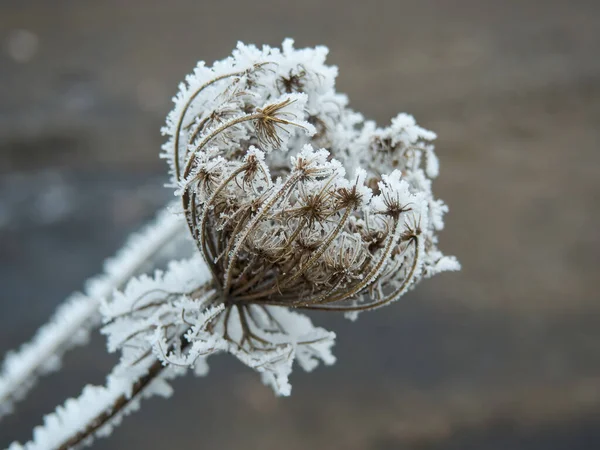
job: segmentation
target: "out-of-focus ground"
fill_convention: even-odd
[[[315,315],[315,320],[338,331],[337,365],[308,374],[294,373],[292,398],[276,400],[255,374],[227,357],[215,357],[209,378],[178,380],[172,400],[151,400],[108,439],[96,442],[97,449],[383,449],[512,449],[569,450],[600,449],[600,5],[597,0],[323,1],[106,1],[102,2],[3,0],[0,11],[0,354],[27,340],[71,291],[76,289],[127,236],[172,196],[163,186],[166,169],[157,156],[162,140],[159,130],[177,84],[200,58],[210,62],[228,55],[237,40],[278,45],[285,36],[295,36],[298,46],[325,44],[331,48],[330,61],[340,67],[338,87],[349,94],[353,107],[385,124],[398,111],[412,112],[422,125],[437,131],[442,170],[434,190],[452,207],[440,243],[445,253],[458,255],[464,267],[459,274],[445,274],[423,284],[390,308],[362,315],[354,324],[328,314]],[[96,336],[90,348],[69,353],[63,373],[44,379],[12,416],[0,422],[0,445],[29,438],[31,428],[68,395],[76,395],[86,381],[100,383],[115,359],[105,354],[102,338]]]

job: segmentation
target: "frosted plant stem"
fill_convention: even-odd
[[[24,398],[29,390],[33,387],[38,377],[59,370],[62,356],[72,347],[86,343],[90,333],[100,322],[98,308],[101,300],[110,295],[115,289],[119,289],[184,228],[185,222],[182,216],[175,215],[169,205],[157,215],[156,219],[140,232],[131,236],[123,248],[111,259],[106,262],[104,273],[89,280],[86,284],[85,294],[75,293],[63,304],[58,309],[49,322],[41,327],[30,342],[23,344],[19,350],[8,353],[3,363],[0,375],[0,418],[13,411],[14,403]]]
[[[66,450],[77,446],[88,438],[93,436],[100,428],[115,418],[131,403],[138,400],[140,395],[157,376],[163,371],[164,367],[162,363],[157,359],[149,368],[147,373],[141,377],[133,384],[130,396],[127,396],[125,393],[121,395],[107,408],[93,419],[85,429],[64,441],[58,450]]]
[[[179,144],[181,131],[185,115],[187,113],[188,109],[194,100],[203,90],[219,81],[233,77],[239,77],[244,75],[250,73],[251,69],[257,69],[269,63],[264,62],[262,63],[253,65],[252,67],[242,71],[237,71],[230,73],[226,73],[209,80],[202,84],[190,95],[182,109],[180,116],[177,122],[176,129],[174,133],[174,142],[173,149],[174,157],[173,161],[175,166],[175,174],[178,181],[180,177]]]
[[[104,437],[109,435],[114,427],[119,425],[124,415],[138,409],[141,398],[153,395],[171,396],[171,388],[161,376],[166,368],[160,361],[151,357],[139,363],[135,368],[135,374],[124,375],[122,366],[117,366],[107,378],[106,386],[86,386],[79,397],[69,399],[62,405],[57,407],[56,411],[44,417],[44,424],[35,428],[32,440],[22,445],[15,442],[7,450],[66,450],[90,444],[94,437]]]
[[[259,119],[264,115],[261,113],[256,113],[243,116],[230,120],[211,132],[205,137],[202,140],[195,148],[194,153],[199,152],[209,142],[221,133],[229,128],[238,124]],[[187,162],[185,167],[184,174],[184,179],[188,177],[193,167],[194,158],[190,157]]]

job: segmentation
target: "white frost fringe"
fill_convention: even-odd
[[[96,418],[105,412],[110,411],[117,400],[122,396],[131,397],[133,388],[136,381],[147,373],[150,366],[155,362],[154,358],[149,358],[133,367],[128,367],[126,371],[119,364],[108,377],[106,386],[99,386],[87,385],[78,398],[72,398],[67,400],[52,413],[44,416],[44,424],[34,428],[32,440],[25,444],[14,442],[9,446],[7,450],[49,450],[59,448],[70,439],[86,429]],[[165,368],[162,373],[153,380],[125,407],[94,433],[80,443],[84,446],[89,445],[95,437],[106,437],[110,435],[114,427],[120,424],[124,416],[139,409],[141,399],[156,395],[166,398],[172,396],[172,389],[167,381],[182,373],[173,368]]]
[[[20,349],[8,353],[2,365],[0,376],[0,418],[13,411],[15,402],[21,400],[34,385],[38,377],[59,370],[63,354],[74,346],[85,344],[88,340],[90,331],[100,324],[99,304],[102,299],[112,294],[114,290],[120,288],[147,263],[148,259],[164,247],[179,231],[183,231],[185,222],[182,216],[173,212],[172,206],[168,206],[159,212],[155,220],[138,233],[132,235],[122,249],[112,258],[107,260],[104,267],[104,273],[86,281],[84,293],[74,293],[58,309],[50,321],[39,329],[31,341],[22,345]]]

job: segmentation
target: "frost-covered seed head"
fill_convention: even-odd
[[[458,269],[455,259],[444,257],[437,249],[436,231],[441,228],[445,205],[432,197],[430,180],[437,174],[437,160],[430,142],[436,134],[422,128],[408,114],[399,114],[387,128],[379,128],[347,107],[347,98],[335,91],[336,69],[325,64],[325,48],[295,50],[288,39],[282,49],[239,45],[233,56],[189,77],[178,95],[164,131],[172,138],[163,146],[181,193],[190,229],[215,277],[215,283],[224,301],[232,304],[260,303],[319,309],[363,310],[397,299],[396,289],[406,290],[424,276],[430,276],[440,267]],[[333,261],[351,241],[360,256],[362,276],[348,280],[347,271]],[[314,278],[310,272],[319,270],[319,276]],[[452,263],[438,264],[444,258]]]
[[[432,196],[432,181],[439,169],[432,143],[435,134],[418,126],[411,116],[401,113],[382,129],[349,108],[347,97],[335,91],[336,68],[325,65],[326,48],[294,49],[292,40],[285,40],[282,49],[239,44],[233,55],[207,68],[202,62],[181,86],[163,132],[170,138],[163,147],[192,237],[210,270],[211,278],[202,281],[188,261],[184,276],[174,276],[183,269],[174,269],[143,288],[132,287],[122,303],[132,307],[126,318],[107,307],[108,332],[116,349],[125,342],[148,346],[167,364],[190,366],[215,351],[226,351],[265,374],[265,379],[284,395],[290,391],[286,380],[295,357],[306,368],[313,368],[316,358],[331,364],[332,334],[312,326],[309,320],[289,309],[326,309],[344,311],[355,317],[357,312],[380,307],[398,299],[424,277],[460,268],[455,258],[445,256],[437,249],[437,232],[442,229],[446,204]]]

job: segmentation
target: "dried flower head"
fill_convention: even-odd
[[[294,50],[292,40],[283,41],[282,49],[239,45],[232,56],[207,67],[201,62],[181,85],[163,131],[169,138],[162,155],[169,163],[172,183],[197,251],[190,259],[171,262],[165,272],[131,278],[171,240],[186,232],[181,218],[161,219],[155,227],[139,236],[107,269],[107,274],[88,289],[91,297],[104,297],[116,288],[122,290],[103,300],[101,308],[109,350],[123,353],[120,361],[108,377],[106,387],[86,387],[79,398],[66,401],[35,430],[33,440],[24,447],[15,443],[10,449],[73,448],[90,441],[93,435],[105,435],[129,412],[136,409],[142,396],[171,394],[169,380],[192,367],[199,376],[207,372],[206,357],[226,351],[262,374],[263,380],[282,396],[291,393],[288,377],[296,360],[304,370],[312,370],[318,363],[333,364],[334,333],[315,326],[299,309],[343,311],[354,319],[359,312],[384,306],[398,299],[422,279],[443,271],[460,269],[456,258],[444,256],[436,247],[447,206],[432,195],[432,181],[440,171],[432,142],[435,134],[418,126],[410,115],[400,114],[382,129],[349,108],[346,96],[335,91],[336,68],[325,65],[326,48]],[[0,399],[9,398],[8,407],[0,405],[0,415],[12,406],[8,391],[24,392],[38,369],[54,366],[70,335],[75,342],[85,336],[99,300],[76,298],[36,338],[35,342],[8,362],[8,383],[0,377]],[[48,359],[38,356],[38,349],[54,351]]]
[[[340,310],[352,315],[394,302],[421,279],[444,270],[458,270],[457,260],[444,256],[437,248],[437,233],[442,227],[446,206],[432,196],[431,181],[437,174],[437,161],[431,143],[436,135],[416,125],[413,117],[400,113],[387,128],[379,128],[348,107],[346,96],[335,92],[336,68],[325,65],[326,48],[294,50],[292,40],[285,40],[281,49],[238,45],[232,56],[207,69],[202,63],[181,87],[163,132],[170,138],[163,148],[191,235],[212,275],[203,280],[198,258],[183,263],[150,282],[133,284],[119,300],[105,306],[106,329],[114,349],[127,344],[155,354],[166,364],[189,366],[217,351],[228,351],[263,373],[280,394],[290,393],[287,379],[294,357],[307,367],[314,365],[302,359],[316,357],[330,363],[333,335],[318,328],[288,308]]]

